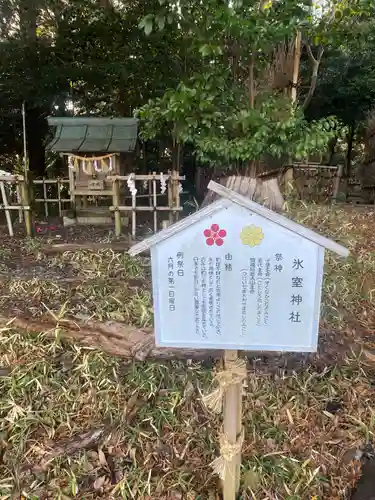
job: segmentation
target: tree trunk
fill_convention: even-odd
[[[298,31],[296,37],[294,48],[294,55],[293,74],[292,79],[291,100],[294,105],[297,100],[297,91],[299,76],[300,65],[301,51],[301,31]]]
[[[348,129],[348,133],[346,137],[347,141],[347,147],[345,160],[344,175],[344,187],[345,199],[347,199],[348,193],[348,187],[349,179],[351,175],[352,157],[353,146],[354,142],[355,128],[355,123],[353,120]]]
[[[250,107],[252,110],[255,106],[255,84],[256,86],[255,77],[255,69],[256,55],[257,42],[255,41],[252,46],[251,51],[249,65],[248,86],[248,90]],[[256,178],[258,172],[259,166],[259,161],[249,160],[244,173],[251,178]],[[268,0],[260,0],[259,7],[259,11],[264,10]],[[271,0],[271,6],[274,0]]]
[[[336,135],[334,138],[330,140],[328,145],[329,153],[329,158],[327,164],[330,165],[331,165],[335,154],[336,146],[338,141],[338,137]]]
[[[353,120],[352,122],[349,126],[347,137],[347,148],[345,164],[346,177],[349,179],[351,175],[352,158],[352,154],[354,142],[355,128],[355,123]]]
[[[21,39],[24,43],[26,47],[31,48],[36,45],[37,37],[37,20],[38,8],[39,0],[20,0],[19,5],[20,29],[20,33]]]
[[[249,94],[250,108],[253,109],[255,104],[255,83],[254,72],[255,60],[255,56],[254,51],[255,53],[256,48],[255,44],[254,44],[250,58],[249,69],[248,88]]]
[[[312,65],[312,73],[309,90],[303,104],[303,110],[307,109],[311,101],[316,89],[318,73],[319,68],[324,51],[323,47],[319,47],[318,54],[316,58],[314,56],[310,45],[306,43],[307,54],[308,52],[309,59]]]
[[[45,111],[39,107],[33,107],[28,103],[26,107],[26,125],[27,145],[29,161],[29,169],[33,174],[34,177],[43,177],[45,173],[45,147],[44,140],[48,130],[48,126],[45,117]]]
[[[45,118],[46,111],[39,106],[34,104],[32,96],[26,97],[26,128],[27,144],[29,160],[29,169],[36,176],[43,176],[45,172],[45,152],[44,139],[48,129]],[[25,60],[28,66],[27,71],[32,78],[36,68],[39,64],[37,52],[37,21],[41,0],[20,0],[19,6],[20,28],[20,37],[24,48],[25,56]]]

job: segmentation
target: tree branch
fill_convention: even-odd
[[[324,47],[319,47],[317,57],[315,58],[312,51],[311,44],[305,43],[306,48],[309,59],[312,65],[312,73],[309,90],[307,95],[301,108],[305,111],[309,105],[316,89],[318,73],[319,68],[324,51]]]

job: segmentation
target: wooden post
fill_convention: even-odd
[[[1,193],[3,201],[4,208],[7,222],[9,234],[12,238],[14,235],[13,228],[10,213],[8,206],[8,202],[6,194],[5,186],[3,181],[1,181],[0,184]]]
[[[149,195],[149,206],[152,207],[153,205],[153,196],[152,181],[150,180],[148,181]],[[151,176],[152,175],[149,171],[149,175]]]
[[[229,386],[225,392],[224,401],[223,417],[224,423],[224,434],[227,440],[230,445],[235,445],[240,437],[242,425],[242,382],[234,385]],[[223,486],[223,496],[224,500],[235,500],[240,486],[240,475],[241,453],[238,453],[228,465],[228,473],[226,474]],[[235,362],[238,358],[238,351],[226,350],[224,353],[224,370],[228,364]]]
[[[153,178],[152,182],[153,188],[153,210],[154,210],[153,214],[154,228],[154,233],[156,233],[158,229],[157,218],[157,195],[156,176],[156,172],[153,172]]]
[[[340,186],[341,180],[343,176],[344,169],[344,165],[340,165],[337,170],[335,179],[334,180],[333,199],[335,201],[337,201],[338,195],[340,190]]]
[[[168,205],[170,210],[169,211],[169,221],[171,225],[173,222],[173,205],[174,207],[173,199],[174,183],[173,176],[174,172],[168,171]]]
[[[23,218],[22,201],[21,197],[19,181],[16,181],[16,193],[17,203],[19,206],[19,222],[20,224],[23,222]]]
[[[162,223],[162,229],[166,229],[167,228],[171,225],[169,220],[163,220]]]
[[[62,210],[61,193],[61,187],[60,178],[58,178],[57,181],[57,189],[59,213],[59,217],[63,216],[62,215]]]
[[[136,194],[132,194],[132,237],[135,241],[136,235]]]
[[[44,203],[45,213],[45,217],[48,218],[49,214],[48,208],[47,195],[47,187],[45,182],[45,178],[43,176],[43,193]]]
[[[26,232],[27,236],[32,236],[31,210],[31,208],[29,205],[29,196],[27,180],[25,179],[21,181],[21,198],[23,207],[29,207],[25,209],[24,210],[24,216],[25,220]]]
[[[181,204],[179,188],[180,185],[179,180],[179,172],[177,171],[173,171],[173,176],[174,196],[174,208],[179,209]],[[179,211],[180,210],[176,210],[175,215],[175,221],[179,221]]]
[[[70,167],[68,167],[69,179],[69,190],[71,203],[71,207],[75,212],[75,181],[74,170]]]
[[[121,234],[121,213],[118,208],[120,204],[120,196],[119,181],[115,175],[113,178],[113,202],[115,218],[115,234],[118,238]]]

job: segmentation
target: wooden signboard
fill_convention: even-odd
[[[133,247],[128,253],[135,255],[147,249],[151,250],[153,294],[154,301],[156,344],[162,346],[202,349],[224,349],[224,370],[218,380],[225,380],[216,396],[224,396],[224,431],[221,446],[221,460],[215,462],[215,469],[224,480],[224,500],[233,500],[239,485],[240,446],[243,438],[240,425],[241,407],[241,383],[244,377],[243,365],[237,358],[237,350],[314,352],[317,347],[325,248],[347,257],[349,252],[346,248],[212,181],[208,187],[223,198]],[[222,408],[214,396],[207,399],[212,408]]]

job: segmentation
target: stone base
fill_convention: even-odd
[[[74,211],[70,210],[63,212],[63,221],[64,227],[68,227],[74,225],[112,226],[114,225],[114,217],[109,210],[105,207],[93,207],[92,209],[78,210],[74,214]],[[125,214],[121,216],[121,220],[122,226],[127,227],[129,224],[129,217]]]

